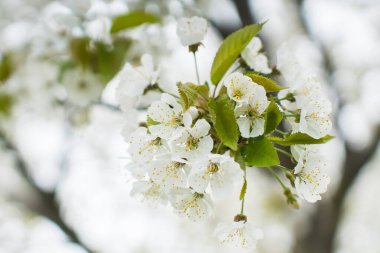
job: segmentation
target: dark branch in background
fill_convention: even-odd
[[[2,140],[4,144],[6,149],[10,150],[14,154],[15,158],[16,166],[20,174],[25,180],[33,191],[33,195],[37,197],[37,204],[23,203],[34,212],[49,219],[57,225],[68,237],[72,242],[77,244],[88,252],[92,252],[79,238],[73,229],[69,227],[66,223],[61,217],[59,207],[55,199],[55,192],[45,192],[39,188],[31,177],[28,171],[28,167],[22,156],[19,151],[7,137],[5,134],[0,131],[0,140]]]
[[[238,12],[240,19],[242,23],[242,26],[250,25],[251,24],[256,23],[256,21],[254,17],[251,13],[250,9],[249,2],[248,0],[233,0],[233,2]]]
[[[367,148],[358,151],[351,148],[347,141],[344,144],[346,154],[346,158],[343,164],[342,173],[342,178],[336,191],[330,200],[321,201],[318,205],[317,209],[311,220],[311,225],[309,231],[298,240],[300,240],[296,245],[296,253],[333,253],[337,230],[340,223],[340,219],[343,213],[343,204],[348,191],[354,183],[365,164],[373,157],[376,152],[380,138],[380,127],[377,127],[376,133],[372,141]],[[326,74],[331,87],[335,92],[338,98],[338,92],[334,89],[334,85],[331,83],[334,72],[334,65],[329,53],[322,43],[320,43],[310,30],[306,16],[302,9],[304,0],[297,0],[299,17],[305,32],[308,36],[318,44],[322,55]],[[338,109],[340,109],[343,105],[341,100],[339,100]]]

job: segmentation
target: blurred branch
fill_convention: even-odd
[[[242,26],[250,25],[251,24],[256,23],[256,21],[250,10],[249,1],[250,0],[233,0],[233,2],[235,6],[237,9],[240,19],[242,23]]]
[[[336,191],[330,200],[324,200],[319,203],[316,211],[311,219],[311,225],[309,230],[300,240],[296,245],[297,247],[295,252],[300,253],[308,252],[311,253],[334,253],[334,242],[342,213],[345,198],[349,190],[354,183],[363,167],[373,157],[376,152],[380,138],[380,127],[377,127],[372,143],[369,144],[367,148],[358,151],[351,148],[349,144],[345,141],[344,145],[346,156],[343,166],[341,181]],[[339,94],[332,83],[332,76],[335,70],[333,62],[328,51],[323,44],[318,41],[318,38],[312,34],[309,27],[307,18],[302,10],[304,0],[297,0],[297,6],[301,24],[306,34],[319,45],[322,56],[326,75],[331,87],[337,95]],[[339,100],[338,109],[343,106],[342,100]]]
[[[75,231],[69,227],[60,215],[59,207],[55,199],[55,192],[46,192],[40,189],[31,177],[28,171],[28,167],[21,154],[17,148],[7,137],[4,133],[0,131],[0,140],[4,141],[5,148],[9,150],[13,153],[15,157],[16,167],[22,177],[23,177],[30,187],[34,196],[37,196],[37,204],[23,203],[34,212],[49,219],[57,225],[68,237],[71,241],[77,244],[88,252],[92,252],[79,238]]]

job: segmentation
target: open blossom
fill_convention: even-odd
[[[153,162],[150,168],[148,173],[151,179],[161,186],[163,189],[168,190],[178,187],[187,187],[187,176],[186,172],[188,165],[181,161],[173,160],[170,155],[168,155],[159,158]]]
[[[189,109],[188,112],[184,113],[181,106],[174,97],[164,92],[161,96],[161,100],[153,102],[148,109],[148,116],[154,121],[159,124],[149,126],[149,129],[152,134],[160,137],[166,139],[176,134],[176,130],[179,130],[183,128],[183,118],[186,114],[188,118],[193,116]]]
[[[290,84],[292,84],[290,88],[280,91],[278,95],[278,99],[282,99],[288,96],[289,99],[285,100],[281,100],[281,105],[288,110],[294,111],[302,108],[304,104],[308,102],[310,98],[318,96],[323,96],[321,86],[320,84],[314,75],[307,74],[305,75],[301,75],[295,80]]]
[[[235,114],[237,118],[237,122],[242,137],[247,138],[260,136],[264,133],[265,121],[264,117],[264,113],[269,104],[269,102],[267,98],[265,89],[259,85],[255,85],[253,88],[253,93],[247,102],[243,103],[235,108]]]
[[[180,133],[177,137],[174,137],[170,144],[174,155],[180,158],[185,158],[189,160],[198,159],[206,154],[210,153],[213,148],[213,141],[209,133],[210,128],[210,124],[204,119],[197,120],[193,127],[191,125],[193,120],[188,117],[184,117],[184,123],[185,127]]]
[[[211,154],[205,159],[201,159],[193,164],[191,172],[189,176],[189,185],[197,192],[204,192],[209,185],[213,198],[219,199],[227,195],[231,190],[233,185],[236,184],[242,185],[243,181],[243,172],[241,169],[239,164],[234,161],[234,159],[227,155]]]
[[[313,203],[321,199],[320,193],[321,194],[327,191],[327,187],[330,182],[328,175],[323,172],[326,164],[322,156],[319,155],[317,150],[312,147],[308,146],[292,146],[292,153],[296,160],[298,161],[294,171],[295,175],[296,173],[295,185],[298,195],[302,198],[311,203]]]
[[[299,129],[300,132],[305,133],[316,139],[320,138],[326,135],[331,131],[332,125],[330,114],[332,109],[331,104],[328,100],[323,97],[318,96],[311,98],[307,103],[306,102],[301,110]]]
[[[261,230],[255,228],[251,223],[242,220],[240,221],[236,221],[229,223],[225,223],[219,224],[215,230],[215,233],[219,241],[223,244],[229,245],[235,247],[246,249],[255,249],[256,247],[257,241],[263,238],[263,235]]]
[[[161,185],[158,184],[151,180],[141,180],[133,182],[133,187],[131,191],[131,196],[135,196],[142,200],[143,201],[148,201],[151,203],[163,203],[163,204],[167,202],[167,196]]]
[[[266,74],[267,74],[271,73],[271,69],[269,68],[268,59],[263,53],[259,53],[262,48],[262,43],[259,37],[254,37],[244,50],[241,53],[241,55],[244,60],[248,65],[248,66],[256,71]]]
[[[124,98],[122,97],[137,97],[143,95],[144,91],[148,86],[156,83],[158,78],[158,72],[159,71],[155,70],[152,56],[148,54],[144,54],[141,58],[141,66],[135,67],[130,64],[131,63],[126,63],[120,72],[115,76],[111,82],[116,82],[118,86],[117,91],[119,100]]]
[[[176,212],[182,217],[186,217],[191,220],[195,222],[203,221],[210,217],[212,214],[211,200],[207,194],[198,193],[189,189],[181,188],[179,189],[175,189],[171,191],[170,197],[170,201]]]
[[[146,127],[140,127],[132,133],[129,139],[130,146],[129,151],[132,157],[135,162],[148,162],[152,161],[154,156],[158,154],[164,154],[168,152],[165,144],[167,143],[159,137],[152,135],[148,133]]]
[[[224,86],[226,86],[228,95],[230,98],[237,102],[242,102],[247,101],[254,91],[254,89],[253,89],[256,84],[249,77],[242,74],[243,73],[235,72],[226,77],[224,81]]]
[[[182,18],[178,21],[177,28],[177,34],[183,46],[187,46],[194,45],[200,43],[203,39],[207,31],[207,21],[203,18],[195,16],[194,17],[188,18]]]

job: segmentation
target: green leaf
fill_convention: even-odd
[[[238,57],[242,50],[248,45],[251,40],[262,28],[264,24],[254,24],[245,27],[233,33],[226,38],[222,43],[217,52],[212,65],[211,72],[211,80],[213,84],[218,84],[219,82],[230,67]]]
[[[205,102],[208,100],[209,95],[209,91],[207,86],[205,85],[198,85],[191,83],[177,83],[177,86],[179,94],[181,98],[181,103],[183,107],[184,110],[186,110],[190,107],[194,105],[199,105],[202,101]]]
[[[96,44],[96,55],[92,58],[95,58],[96,66],[93,66],[95,72],[100,74],[103,82],[106,83],[112,79],[117,73],[121,68],[125,60],[125,57],[129,48],[131,44],[131,40],[120,38],[114,40],[112,48],[107,45],[100,43]]]
[[[273,101],[273,97],[267,109],[267,111],[265,115],[265,129],[264,134],[268,134],[274,131],[276,128],[280,123],[282,121],[283,115],[276,103]]]
[[[234,103],[226,96],[220,96],[217,100],[211,99],[208,104],[212,121],[217,134],[222,143],[227,146],[233,150],[237,150],[237,146],[239,137],[238,127],[236,121],[234,111]]]
[[[117,16],[113,21],[111,29],[111,33],[115,33],[120,31],[123,30],[133,28],[146,23],[155,23],[160,22],[160,18],[152,14],[147,13],[140,11],[136,11],[123,15]]]
[[[71,57],[73,58],[75,62],[80,64],[82,67],[86,68],[90,66],[92,62],[92,54],[90,50],[90,45],[89,47],[90,42],[89,38],[75,38],[70,41],[69,45]]]
[[[252,79],[252,81],[264,87],[267,93],[268,92],[276,92],[282,90],[287,88],[279,85],[273,80],[269,78],[258,74],[254,72],[248,72],[244,74]]]
[[[0,116],[9,116],[11,112],[12,104],[13,106],[14,101],[12,96],[6,93],[1,92],[0,95]]]
[[[249,139],[249,143],[242,147],[241,153],[248,166],[268,167],[278,165],[280,162],[278,155],[273,145],[267,138],[263,137],[253,139]]]
[[[13,65],[12,67],[11,57],[7,54],[1,54],[0,52],[0,84],[8,79],[11,75],[13,71]]]
[[[161,123],[155,121],[151,118],[148,116],[147,119],[147,126],[156,125]]]
[[[244,179],[244,183],[241,190],[239,199],[242,200],[244,197],[246,193],[247,185],[247,181],[248,180]]]
[[[131,44],[130,40],[123,38],[119,38],[114,40],[112,47],[99,42],[94,45],[90,48],[90,40],[87,38],[75,38],[70,41],[70,51],[72,59],[74,64],[78,64],[85,69],[89,69],[93,72],[98,74],[101,78],[103,83],[107,83],[120,69],[125,60],[125,56]]]
[[[319,139],[315,139],[308,135],[303,133],[298,132],[290,135],[283,139],[278,137],[270,136],[267,138],[273,142],[283,146],[297,145],[308,144],[320,144],[325,143],[330,140],[334,138],[333,136],[327,135]]]

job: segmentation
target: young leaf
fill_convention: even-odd
[[[252,166],[267,167],[277,165],[281,162],[280,161],[278,155],[272,143],[268,139],[264,137],[259,137],[261,138],[249,139],[249,143],[242,147],[241,153],[247,165]]]
[[[247,181],[248,180],[244,179],[244,183],[241,190],[239,199],[242,200],[244,197],[246,193],[247,185]]]
[[[152,14],[147,13],[139,11],[135,11],[124,15],[117,16],[113,21],[111,29],[111,33],[115,33],[119,31],[136,27],[145,23],[156,23],[160,21],[160,18]]]
[[[151,118],[148,116],[147,119],[147,126],[156,125],[161,123],[155,121]]]
[[[237,150],[237,146],[239,137],[238,127],[236,121],[234,111],[234,105],[232,101],[226,96],[220,96],[217,100],[211,99],[208,104],[211,116],[212,121],[217,134],[222,143],[227,146],[233,150]]]
[[[9,116],[11,112],[12,107],[14,102],[14,100],[12,96],[6,93],[0,92],[0,116]]]
[[[270,136],[267,138],[273,142],[283,146],[297,145],[308,144],[321,144],[333,139],[333,136],[327,135],[319,139],[315,139],[308,135],[303,133],[298,132],[290,135],[283,139],[278,137]]]
[[[190,107],[196,104],[198,99],[202,99],[205,101],[209,100],[208,99],[209,93],[208,87],[205,85],[198,85],[191,83],[184,83],[186,84],[181,83],[177,83],[177,86],[179,94],[181,98],[181,103],[182,105],[184,110],[186,110]]]
[[[13,71],[13,68],[10,56],[6,54],[0,54],[0,84],[1,86],[1,82],[6,81],[11,75]]]
[[[248,45],[251,40],[262,28],[264,24],[254,24],[245,27],[233,33],[226,38],[222,43],[217,52],[212,65],[211,72],[211,80],[213,84],[218,84],[224,75],[237,58],[243,49]]]
[[[276,128],[280,123],[283,117],[283,115],[276,103],[272,100],[267,109],[267,111],[265,115],[265,129],[264,134],[268,134],[274,131]]]
[[[273,80],[269,78],[258,74],[253,72],[248,72],[244,74],[252,79],[252,81],[264,87],[267,93],[268,92],[276,92],[284,89],[287,87],[280,86]]]

